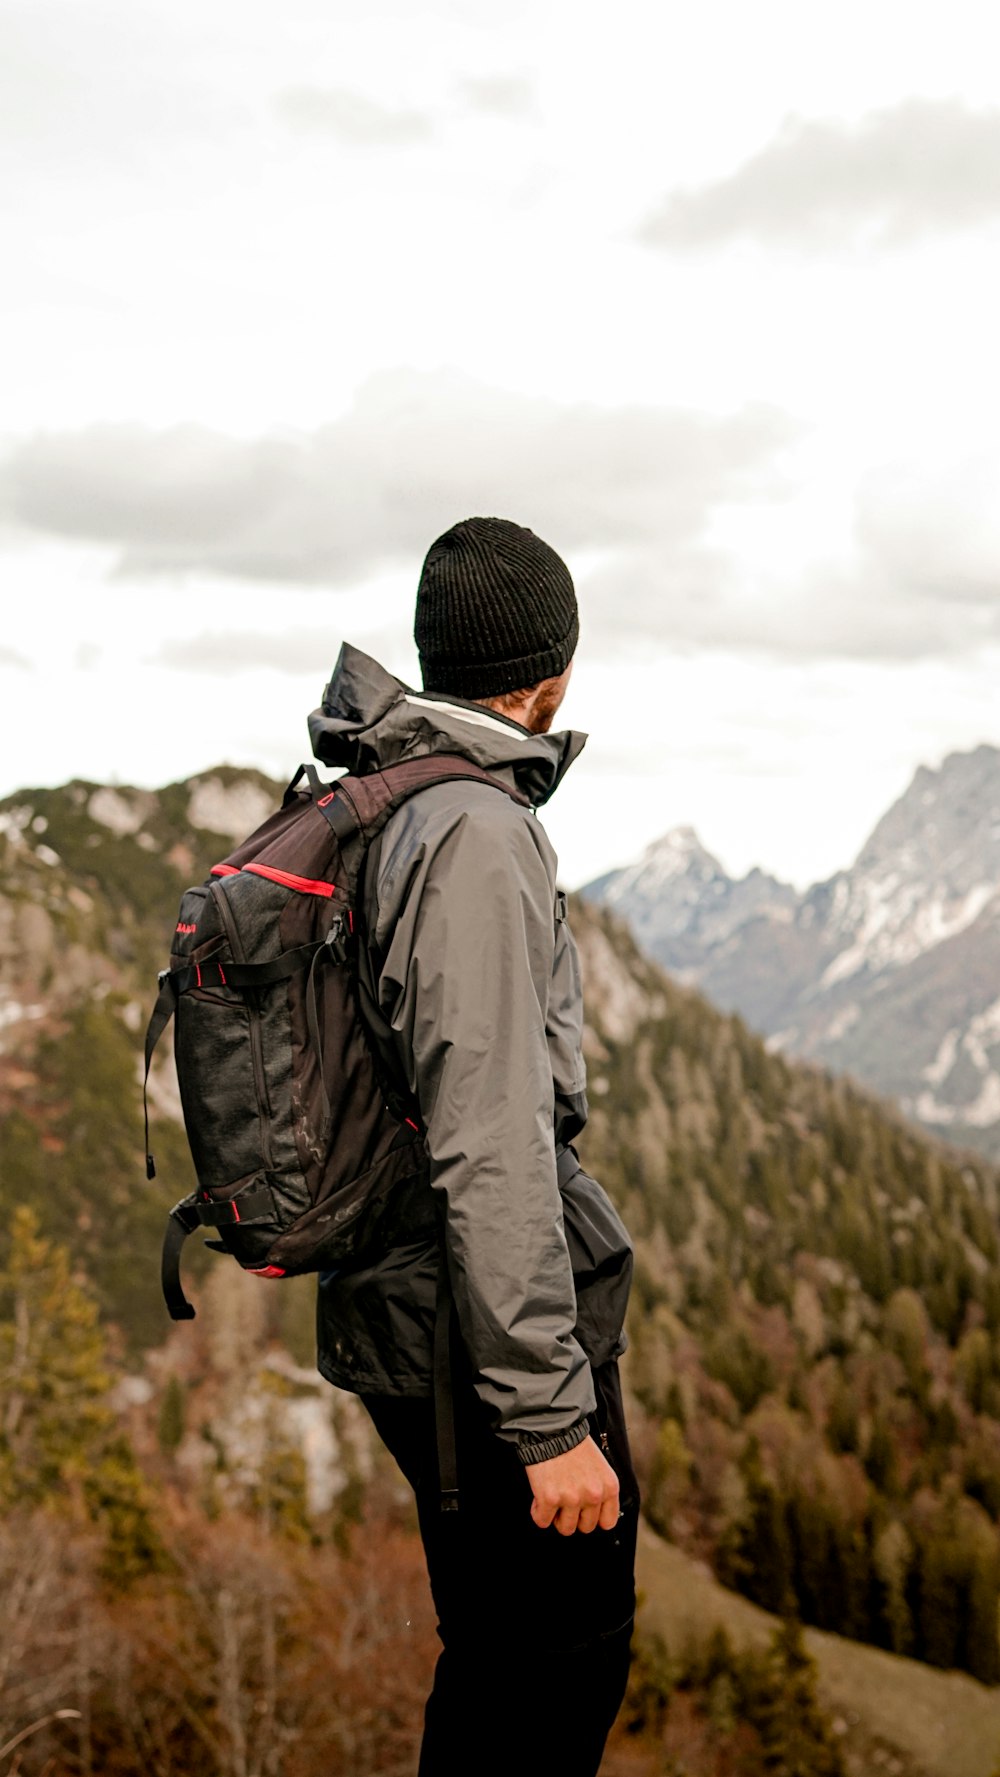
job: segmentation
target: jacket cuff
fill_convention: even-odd
[[[517,1453],[522,1465],[527,1466],[551,1459],[576,1447],[588,1437],[590,1431],[589,1422],[585,1419],[567,1431],[542,1438],[535,1437],[530,1434],[523,1434],[517,1446]]]

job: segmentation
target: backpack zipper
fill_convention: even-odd
[[[247,1014],[252,1066],[257,1100],[262,1158],[266,1169],[272,1169],[273,1163],[270,1136],[270,1123],[271,1111],[264,1065],[261,1020],[259,1009],[245,994],[242,1001]],[[234,962],[242,963],[247,961],[236,922],[221,884],[212,884],[210,892],[217,905],[229,942]]]

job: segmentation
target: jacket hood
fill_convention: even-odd
[[[536,808],[546,802],[585,743],[586,735],[573,731],[535,735],[517,723],[469,701],[418,692],[405,685],[364,652],[344,642],[320,706],[308,718],[313,754],[324,763],[362,775],[402,760],[439,753],[457,753],[516,785]]]

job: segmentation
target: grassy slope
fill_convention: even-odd
[[[831,1713],[902,1755],[906,1768],[925,1777],[990,1777],[1000,1754],[1000,1694],[959,1673],[947,1673],[811,1628],[804,1637],[819,1667],[822,1700]],[[702,1640],[717,1626],[724,1627],[735,1646],[766,1643],[776,1619],[718,1584],[705,1566],[692,1560],[642,1526],[637,1577],[643,1599],[639,1621],[645,1632],[660,1635],[671,1652]]]

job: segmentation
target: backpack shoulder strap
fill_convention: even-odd
[[[529,798],[520,791],[462,756],[441,753],[406,760],[362,776],[346,776],[330,784],[322,784],[310,766],[304,768],[310,780],[314,804],[329,822],[342,847],[353,838],[359,837],[365,850],[381,832],[396,809],[420,790],[443,782],[464,780],[484,783],[503,793],[520,806],[530,808]]]

